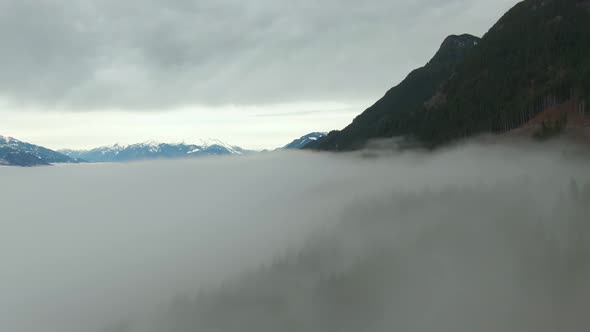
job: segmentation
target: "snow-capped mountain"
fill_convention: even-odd
[[[54,163],[75,163],[80,161],[58,152],[39,146],[25,142],[9,137],[0,136],[0,165],[29,166],[48,165]]]
[[[301,137],[301,138],[295,140],[289,144],[283,147],[283,149],[303,149],[306,145],[310,143],[318,140],[326,136],[327,134],[328,133],[320,132],[314,132]]]
[[[127,145],[117,145],[101,147],[90,150],[59,150],[64,154],[73,158],[78,158],[90,162],[120,162],[144,160],[157,159],[174,159],[220,155],[240,155],[252,152],[236,146],[232,146],[217,140],[203,140],[194,144],[180,143],[172,144],[150,141],[142,143]]]

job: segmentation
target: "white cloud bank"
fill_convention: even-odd
[[[587,222],[590,194],[587,151],[559,146],[482,146],[471,144],[429,154],[411,153],[373,156],[300,153],[263,154],[251,157],[122,164],[64,166],[43,168],[0,168],[0,267],[0,330],[13,332],[246,331],[525,331],[582,331],[590,325],[585,310],[590,303],[590,246],[590,227]]]

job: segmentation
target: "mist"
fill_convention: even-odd
[[[346,154],[299,152],[261,153],[253,156],[113,164],[66,165],[38,168],[0,168],[0,331],[39,332],[332,331],[535,331],[581,331],[590,326],[587,310],[590,305],[590,162],[588,150],[559,142],[550,144],[492,144],[466,143],[435,152],[368,151]]]

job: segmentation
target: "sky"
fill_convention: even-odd
[[[88,148],[117,143],[128,144],[151,140],[175,142],[214,138],[250,149],[274,148],[310,132],[341,129],[414,69],[424,65],[434,54],[447,35],[467,33],[482,36],[517,0],[370,0],[361,2],[350,0],[248,0],[76,0],[0,0],[0,73],[0,134],[54,148]]]

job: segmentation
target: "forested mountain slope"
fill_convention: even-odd
[[[452,140],[486,132],[499,133],[506,132],[526,124],[546,110],[567,104],[571,105],[558,121],[567,122],[567,113],[574,112],[584,117],[588,115],[587,105],[590,94],[590,0],[526,0],[516,5],[498,21],[476,46],[470,49],[461,63],[442,82],[436,89],[424,88],[424,82],[401,93],[404,99],[411,99],[408,95],[421,93],[410,103],[390,103],[383,99],[356,119],[352,124],[341,132],[334,132],[312,148],[327,150],[344,150],[362,147],[369,139],[399,136],[409,136],[414,137],[429,145],[435,146]],[[545,126],[549,128],[563,125],[555,119]],[[407,86],[412,79],[412,74],[399,86]],[[380,114],[389,114],[381,117],[375,116],[375,108],[381,108]]]
[[[411,133],[407,124],[414,110],[421,108],[451,76],[464,58],[466,53],[479,44],[479,38],[469,35],[453,36],[446,37],[436,55],[423,67],[413,71],[398,85],[390,90],[378,101],[355,119],[352,124],[341,131],[333,131],[326,137],[318,142],[309,144],[307,148],[316,148],[330,150],[348,150],[362,147],[368,139],[400,135]]]
[[[520,3],[507,13],[488,33],[460,67],[456,76],[440,92],[442,102],[422,111],[422,128],[416,128],[416,133],[424,140],[434,143],[444,142],[449,140],[483,132],[504,132],[523,125],[542,112],[559,105],[573,101],[575,111],[586,114],[585,105],[590,93],[590,13],[586,8],[588,1],[568,0],[529,0]]]

